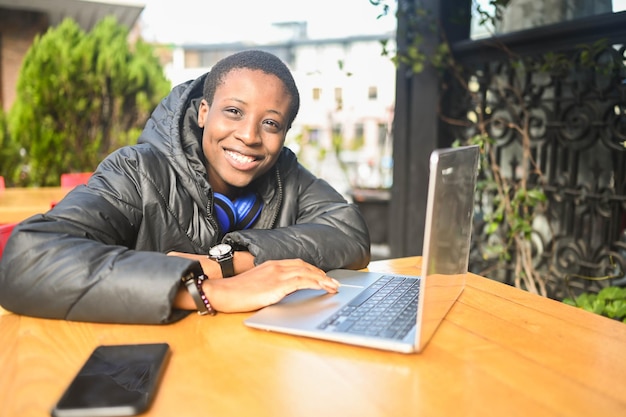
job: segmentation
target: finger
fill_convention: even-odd
[[[324,290],[328,292],[334,293],[338,292],[339,284],[337,281],[329,277],[324,273],[322,271],[321,275],[317,273],[313,273],[312,275],[299,275],[291,279],[291,280],[296,282],[297,288],[295,289],[320,289]]]
[[[336,280],[332,279],[330,281],[324,280],[319,282],[323,289],[330,293],[336,293],[338,292],[339,284]]]
[[[317,280],[317,283],[322,289],[329,290],[332,292],[337,292],[340,285],[338,281],[326,275],[324,271],[310,264],[306,263],[302,261],[299,267],[295,267],[291,272],[296,276],[302,275],[303,277]]]

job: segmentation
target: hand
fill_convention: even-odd
[[[244,312],[256,310],[275,303],[279,301],[289,294],[300,289],[321,289],[333,294],[338,291],[339,283],[335,280],[329,277],[320,269],[299,259],[268,261],[250,270],[227,279],[208,280],[203,283],[204,290],[213,308],[222,312]]]

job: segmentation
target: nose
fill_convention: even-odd
[[[262,142],[260,124],[250,118],[242,120],[237,129],[235,133],[235,137],[247,145],[251,146]]]

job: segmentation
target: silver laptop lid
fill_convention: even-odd
[[[439,149],[432,152],[430,160],[429,189],[426,214],[424,244],[422,255],[422,289],[418,306],[418,324],[422,327],[416,333],[415,349],[420,352],[427,343],[464,288],[468,267],[474,205],[474,197],[478,167],[479,149],[476,145],[459,148]]]

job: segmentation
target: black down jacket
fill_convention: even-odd
[[[204,76],[174,88],[152,114],[137,144],[119,149],[106,158],[98,167],[86,186],[78,186],[46,214],[33,216],[16,226],[0,261],[0,304],[8,310],[25,315],[81,321],[132,323],[167,323],[183,317],[185,313],[171,307],[183,273],[194,265],[194,261],[165,255],[170,251],[204,254],[220,239],[213,213],[213,202],[201,148],[201,130],[197,124],[197,107],[201,96]],[[274,169],[254,182],[264,201],[263,210],[253,229],[228,233],[222,240],[248,250],[255,256],[257,264],[273,259],[300,258],[323,269],[366,267],[370,258],[369,232],[360,213],[326,182],[317,178],[300,165],[292,152],[285,147]]]

